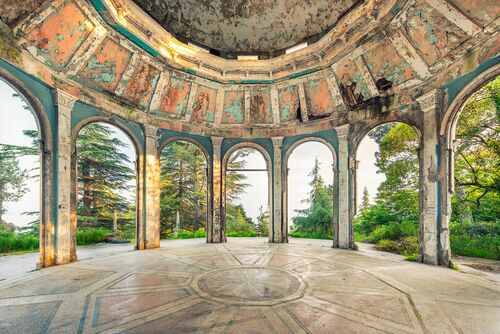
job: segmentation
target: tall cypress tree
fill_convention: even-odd
[[[129,157],[120,150],[128,145],[113,136],[114,132],[109,126],[101,123],[92,123],[83,128],[76,139],[78,172],[78,188],[79,196],[78,210],[79,226],[92,226],[109,225],[113,218],[114,211],[125,212],[129,209],[130,203],[122,194],[130,190],[129,182],[135,178],[134,170],[130,166]]]

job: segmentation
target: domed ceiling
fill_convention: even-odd
[[[220,52],[221,56],[230,58],[242,53],[259,53],[263,59],[284,53],[285,49],[307,40],[311,42],[315,41],[328,31],[347,13],[364,0],[207,0],[132,0],[168,31],[179,39],[193,41]]]

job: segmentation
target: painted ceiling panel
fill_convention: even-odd
[[[217,90],[215,89],[199,85],[197,89],[192,111],[191,114],[191,119],[197,121],[213,123],[215,119],[215,111],[217,94]]]
[[[226,91],[224,97],[224,105],[222,119],[222,124],[244,124],[245,120],[245,112],[244,107],[245,103],[244,92],[240,91]]]
[[[97,49],[87,62],[85,66],[79,73],[80,76],[89,80],[101,87],[110,91],[114,91],[116,88],[132,56],[132,52],[128,50],[110,38],[106,38],[103,42]]]
[[[304,84],[304,88],[308,109],[308,114],[310,118],[321,117],[328,116],[334,112],[335,105],[327,83],[325,79],[319,79],[317,80],[312,80]]]
[[[283,123],[289,122],[295,120],[297,116],[297,111],[300,106],[299,93],[298,95],[297,87],[293,85],[278,89],[279,104],[280,112],[280,121]]]
[[[124,98],[125,97],[139,104],[143,107],[147,108],[151,99],[160,75],[160,71],[154,67],[142,61],[135,69],[130,79],[128,80],[124,94]]]
[[[500,16],[500,6],[498,0],[470,0],[466,1],[462,0],[448,0],[467,15],[472,17],[478,21],[481,25],[485,26]]]
[[[414,46],[424,60],[429,66],[435,63],[453,49],[462,43],[468,37],[463,34],[460,28],[444,18],[444,17],[431,7],[424,4],[422,4],[414,7],[404,25],[406,33],[412,41]]]
[[[184,114],[187,106],[189,95],[191,83],[176,77],[171,77],[169,83],[168,87],[162,100],[160,107],[161,111],[169,114],[174,115],[180,116]]]
[[[264,53],[282,49],[292,46],[308,37],[330,30],[337,22],[341,16],[355,6],[360,0],[215,0],[211,1],[199,0],[133,0],[145,11],[167,30],[175,36],[195,41],[214,49],[229,52],[255,52]]]
[[[376,82],[381,79],[386,80],[396,85],[402,84],[407,81],[414,78],[415,74],[413,68],[404,60],[402,56],[398,54],[393,45],[387,41],[384,41],[376,47],[368,52],[363,56],[372,75],[372,76]]]
[[[26,39],[37,48],[38,54],[45,58],[53,65],[62,65],[68,61],[75,51],[85,40],[94,26],[77,5],[75,2],[65,1],[60,8],[52,13],[42,22],[27,34]]]
[[[271,100],[270,90],[266,89],[264,90],[256,90],[251,92],[250,105],[250,122],[253,124],[271,124],[273,121],[272,115]]]

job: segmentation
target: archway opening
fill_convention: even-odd
[[[86,245],[104,242],[130,244],[126,248],[132,247],[130,243],[135,243],[137,222],[136,197],[137,180],[136,173],[137,148],[127,133],[117,126],[103,122],[93,122],[83,126],[77,133],[75,145],[76,169],[76,209],[76,226],[72,241],[78,245]],[[86,257],[88,248],[79,250],[79,258]]]
[[[357,212],[354,223],[355,241],[375,244],[377,249],[402,254],[409,260],[416,260],[419,253],[419,135],[415,128],[405,123],[394,122],[380,125],[370,131],[359,144],[356,154],[357,164]]]
[[[166,145],[161,152],[160,157],[160,234],[162,239],[173,239],[202,238],[206,237],[207,215],[207,193],[208,189],[207,178],[208,167],[206,155],[197,145],[183,140],[177,140]]]
[[[333,239],[334,233],[334,162],[333,149],[321,142],[315,140],[302,143],[292,149],[285,162],[287,168],[286,193],[286,214],[288,227],[292,237],[298,238]]]
[[[474,93],[465,103],[459,114],[454,118],[457,123],[453,124],[454,134],[454,193],[451,200],[452,208],[450,227],[450,243],[452,254],[457,255],[479,257],[500,260],[500,133],[500,77],[498,77]]]
[[[241,147],[230,153],[226,161],[224,189],[225,197],[225,220],[226,236],[231,237],[269,237],[271,227],[270,204],[270,191],[269,170],[270,160],[259,150],[252,147]]]
[[[41,201],[45,190],[40,186],[43,173],[40,161],[39,139],[42,135],[36,112],[21,93],[7,82],[0,79],[0,254],[35,251],[40,248],[40,235],[44,206]],[[38,252],[21,257],[16,266],[0,272],[0,280],[8,278],[12,275],[33,270],[38,260]]]

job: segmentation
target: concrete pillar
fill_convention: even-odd
[[[73,233],[77,233],[71,227],[71,125],[71,113],[76,99],[72,96],[61,90],[57,89],[54,94],[57,105],[57,143],[54,145],[57,159],[57,180],[54,181],[57,186],[57,218],[55,226],[55,264],[64,264],[70,262],[71,258],[71,250]]]
[[[348,143],[349,125],[347,124],[335,128],[338,140],[338,171],[337,175],[338,181],[338,195],[337,199],[338,221],[335,225],[335,233],[333,247],[342,248],[350,248],[352,244],[351,225],[352,223],[350,218],[349,201],[349,156]]]
[[[225,213],[225,197],[223,179],[222,152],[221,146],[223,139],[222,137],[211,137],[213,150],[212,163],[212,172],[210,176],[213,191],[212,194],[212,200],[213,206],[211,226],[207,226],[207,243],[221,243],[226,242],[225,229],[225,223],[224,219]],[[210,223],[210,221],[206,223]]]
[[[144,198],[145,218],[146,216],[143,239],[145,243],[143,247],[147,249],[160,247],[160,172],[158,146],[158,128],[154,126],[145,125],[144,180],[145,180],[144,185],[145,194]]]
[[[272,190],[272,201],[271,205],[273,209],[272,217],[271,221],[272,221],[273,230],[269,237],[269,242],[276,243],[288,243],[287,228],[284,218],[283,211],[284,207],[283,202],[284,197],[282,163],[282,149],[283,137],[272,137],[273,147],[272,181],[273,179]]]
[[[441,105],[439,91],[435,90],[417,99],[422,112],[422,140],[419,154],[420,186],[420,213],[419,217],[420,227],[420,261],[431,264],[439,264],[438,257],[440,230],[440,215],[438,211],[439,203],[439,174],[438,170],[440,162],[439,157],[440,149],[437,135],[438,131],[437,126],[437,114]]]

